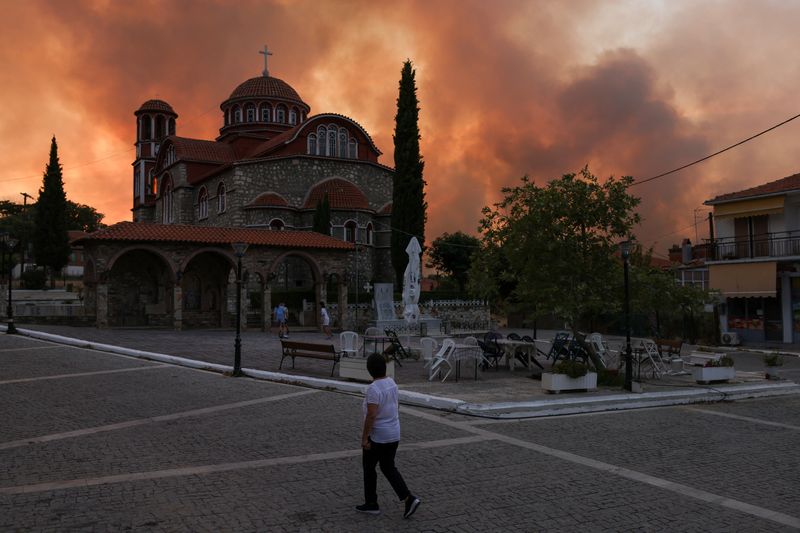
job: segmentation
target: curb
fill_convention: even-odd
[[[399,389],[398,396],[402,404],[485,418],[506,419],[517,419],[603,412],[699,403],[710,403],[725,400],[737,400],[760,397],[800,394],[800,384],[788,381],[778,383],[723,385],[698,389],[619,394],[579,398],[558,398],[525,402],[506,402],[475,404],[461,400]],[[20,335],[70,346],[95,350],[225,374],[231,374],[232,366],[209,363],[181,357],[132,349],[30,330],[17,328]],[[247,368],[242,368],[242,375],[255,379],[345,393],[364,395],[366,384],[287,374]]]

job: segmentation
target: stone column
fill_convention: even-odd
[[[351,319],[348,307],[348,286],[346,282],[339,282],[338,293],[339,322],[343,330],[350,330],[357,331],[357,324],[351,324]]]
[[[108,328],[108,317],[109,303],[108,284],[101,282],[96,284],[96,323],[98,328],[103,329]]]
[[[316,296],[316,300],[314,308],[314,324],[320,326],[320,302],[325,301],[327,306],[327,294],[326,285],[324,281],[316,282],[315,290]]]
[[[272,302],[271,301],[271,290],[268,284],[265,284],[263,289],[262,298],[262,307],[261,311],[262,315],[262,330],[266,332],[270,331],[271,325]]]
[[[182,287],[178,284],[176,284],[173,289],[173,326],[175,330],[182,330]]]

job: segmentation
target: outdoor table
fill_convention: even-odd
[[[532,362],[541,368],[543,367],[535,358],[538,342],[543,342],[550,343],[547,341],[537,339],[532,343],[527,341],[504,338],[495,340],[502,347],[505,353],[507,365],[511,371],[515,370],[516,363],[515,352],[519,349],[525,354],[529,367]]]
[[[481,349],[478,345],[468,344],[455,344],[453,348],[453,357],[456,363],[455,376],[456,381],[458,381],[460,374],[460,367],[461,359],[472,358],[475,360],[475,372],[474,377],[477,381],[477,372],[479,359],[482,357]]]

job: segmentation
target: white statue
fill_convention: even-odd
[[[409,324],[414,324],[418,322],[420,313],[418,305],[420,292],[421,262],[420,263],[421,247],[416,237],[412,237],[406,249],[406,251],[409,257],[409,261],[404,273],[403,288],[402,294],[404,307],[404,319]]]

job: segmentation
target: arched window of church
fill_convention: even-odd
[[[286,121],[286,108],[282,105],[281,105],[277,107],[275,121],[279,123],[285,123]]]
[[[314,133],[308,135],[307,153],[311,155],[316,155],[317,149],[317,137]]]
[[[328,150],[327,155],[331,157],[336,157],[336,132],[332,130],[329,130],[328,135]]]
[[[201,220],[208,218],[208,193],[206,187],[201,187],[200,191],[198,195],[198,218]]]
[[[217,190],[218,209],[218,213],[223,213],[226,209],[226,188],[224,183],[220,183]]]
[[[227,126],[230,124],[230,114],[231,110],[230,109],[226,109],[224,113],[224,125]]]
[[[297,113],[296,109],[293,108],[289,113],[289,124],[292,125],[296,125],[297,121]]]
[[[242,112],[241,110],[237,105],[234,109],[234,122],[237,123],[241,123],[242,121]]]
[[[326,155],[326,149],[327,129],[323,126],[319,126],[317,130],[317,154],[322,156]]]
[[[357,143],[355,139],[351,138],[349,142],[349,157],[354,159],[358,159],[358,154]]]
[[[345,223],[344,228],[344,237],[345,241],[355,243],[357,236],[357,224],[354,220],[350,220]]]
[[[174,221],[173,200],[173,188],[171,178],[166,174],[163,181],[161,197],[162,203],[162,221],[165,223],[170,223]]]
[[[270,230],[278,231],[282,230],[286,227],[284,223],[281,219],[277,218],[272,220],[271,220],[269,224]]]
[[[366,227],[366,238],[365,240],[366,244],[372,245],[373,243],[373,227],[372,223],[368,223]]]
[[[135,198],[139,196],[140,190],[140,169],[136,167],[134,167],[133,179],[134,191],[134,196]]]
[[[341,128],[339,135],[339,140],[338,149],[339,151],[338,156],[341,158],[346,158],[348,151],[348,138],[347,131]]]
[[[166,128],[164,119],[164,115],[157,115],[155,123],[155,136],[156,140],[161,140],[165,135]]]
[[[154,174],[154,169],[150,169],[149,173],[147,185],[146,194],[151,195],[156,195],[158,188],[158,178]]]
[[[271,118],[271,111],[270,107],[266,105],[262,105],[260,111],[261,121],[264,122],[270,122]]]
[[[246,114],[247,122],[255,122],[256,120],[256,113],[255,106],[251,104],[248,104],[246,108]]]
[[[144,115],[142,118],[143,126],[142,131],[143,129],[143,134],[142,139],[147,140],[152,139],[152,121],[150,115]]]
[[[175,135],[176,127],[176,122],[174,118],[170,118],[169,121],[168,131],[168,135]]]

